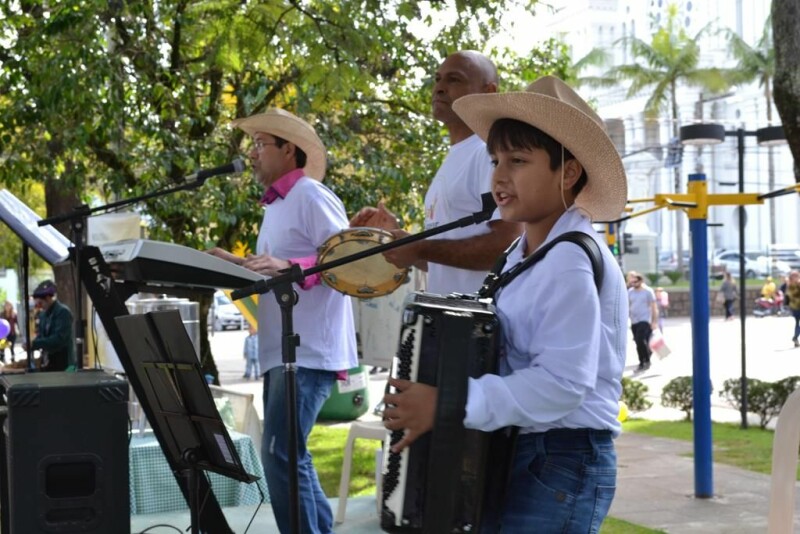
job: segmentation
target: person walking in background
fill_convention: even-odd
[[[793,270],[789,275],[784,298],[786,304],[791,312],[794,322],[794,327],[792,340],[795,347],[799,347],[800,343],[799,339],[800,335],[800,271]]]
[[[649,346],[649,341],[653,331],[658,327],[658,309],[654,292],[644,284],[643,276],[639,272],[631,271],[628,276],[632,285],[628,290],[630,320],[631,318],[631,328],[636,346],[639,360],[637,371],[642,371],[650,368],[652,351]]]
[[[738,289],[736,283],[733,281],[731,273],[726,272],[719,291],[724,297],[723,303],[725,312],[725,320],[733,320],[733,304],[737,297],[738,293]]]
[[[244,357],[246,361],[246,367],[243,378],[248,379],[257,379],[261,376],[260,369],[258,351],[258,343],[257,330],[253,325],[249,325],[249,335],[245,338],[243,350]]]
[[[663,333],[663,318],[667,317],[669,305],[669,296],[666,290],[663,289],[663,287],[657,287],[655,290],[655,296],[658,309],[658,326],[659,330]]]
[[[9,332],[5,338],[8,347],[10,351],[10,358],[11,362],[15,362],[15,349],[14,347],[17,336],[18,321],[17,314],[12,303],[9,301],[5,301],[2,316],[9,324]],[[0,361],[4,362],[6,361],[5,354],[5,347],[2,352],[2,357]]]

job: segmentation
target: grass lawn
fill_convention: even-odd
[[[722,463],[765,474],[771,474],[772,449],[774,434],[773,430],[764,430],[757,427],[751,427],[745,430],[741,429],[738,424],[728,423],[712,423],[712,435],[713,457],[714,462]],[[657,421],[630,419],[623,424],[623,430],[627,432],[634,432],[653,436],[691,441],[693,437],[693,423],[688,421]],[[800,479],[800,469],[797,477]]]
[[[328,497],[337,497],[343,454],[348,432],[347,428],[326,426],[317,424],[310,435],[308,446],[313,457],[323,490]],[[359,439],[355,441],[350,483],[350,496],[375,495],[375,451],[380,445],[377,440]],[[662,532],[608,517],[601,529],[601,534],[646,534]]]

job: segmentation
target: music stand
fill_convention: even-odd
[[[50,226],[39,226],[40,217],[29,207],[7,190],[3,189],[0,193],[0,219],[19,237],[23,244],[22,255],[22,265],[23,293],[22,297],[23,309],[23,319],[26,337],[26,351],[28,359],[28,369],[33,369],[33,360],[31,346],[32,337],[28,327],[30,323],[29,319],[30,311],[28,305],[29,286],[28,288],[29,271],[28,248],[33,249],[35,253],[51,265],[62,263],[69,259],[69,248],[73,244],[57,230]]]
[[[163,450],[177,469],[187,477],[192,534],[199,534],[200,503],[198,485],[201,470],[212,471],[243,482],[252,483],[260,478],[247,473],[216,407],[191,341],[176,309],[114,318],[130,357],[134,373],[142,386],[145,395],[139,397],[140,403],[148,405],[154,416],[150,421],[151,427],[161,429]]]

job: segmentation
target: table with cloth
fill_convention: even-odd
[[[151,432],[143,435],[134,434],[130,442],[129,451],[130,486],[130,502],[131,514],[145,514],[185,510],[188,506],[158,442]],[[257,482],[249,484],[209,471],[204,471],[209,477],[213,491],[220,505],[224,507],[259,504],[263,492],[265,503],[269,500],[259,453],[249,436],[233,431],[228,431],[246,472],[260,478]]]

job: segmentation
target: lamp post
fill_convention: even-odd
[[[773,146],[785,143],[785,136],[782,126],[771,126],[752,131],[741,128],[734,130],[726,130],[722,125],[701,123],[684,126],[680,128],[680,140],[685,145],[709,145],[722,143],[727,136],[735,136],[737,140],[738,166],[738,193],[744,193],[744,147],[745,137],[756,137],[759,146]],[[741,354],[741,428],[748,428],[747,413],[746,334],[746,308],[745,304],[746,288],[745,253],[745,232],[746,218],[744,206],[740,204],[738,208],[739,244],[740,318]]]

